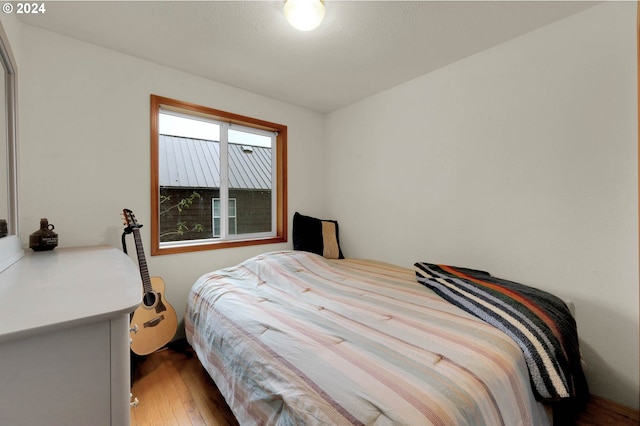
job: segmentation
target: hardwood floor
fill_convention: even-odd
[[[627,426],[640,425],[640,413],[631,409],[601,398],[593,397],[586,409],[578,421],[577,426],[595,426],[606,425]]]
[[[178,341],[167,348],[140,359],[136,363],[133,379],[132,393],[134,398],[138,398],[139,406],[131,408],[131,426],[187,426],[191,425],[222,426],[234,426],[238,424],[219,391],[198,360],[193,351],[184,341]],[[640,426],[640,416],[638,412],[603,399],[593,397],[586,410],[577,421],[577,426]]]
[[[164,349],[147,356],[135,362],[132,391],[133,397],[138,399],[138,406],[131,408],[131,426],[186,426],[190,425],[229,426],[238,424],[219,391],[202,366],[193,351],[184,341],[170,345],[169,349]]]

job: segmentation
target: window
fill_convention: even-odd
[[[287,241],[286,204],[286,126],[184,102],[151,95],[151,182],[152,188],[151,251],[153,255]]]
[[[220,222],[221,218],[220,213],[220,198],[213,198],[213,238],[219,238],[221,234]],[[236,202],[236,199],[229,199],[228,207],[229,205],[228,215],[229,225],[228,230],[229,234],[237,234]]]

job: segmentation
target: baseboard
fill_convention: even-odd
[[[637,410],[618,403],[602,397],[592,395],[590,403],[597,405],[615,413],[629,418],[633,420],[637,420],[640,421],[640,410]]]

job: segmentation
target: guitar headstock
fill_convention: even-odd
[[[126,225],[129,230],[142,227],[142,225],[138,223],[136,218],[132,211],[129,209],[123,209],[123,214],[122,212],[123,220],[123,224]]]

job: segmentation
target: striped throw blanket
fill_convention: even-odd
[[[426,286],[448,301],[501,330],[514,340],[522,350],[528,367],[533,390],[537,399],[543,401],[565,401],[570,398],[581,404],[588,396],[587,384],[581,365],[576,323],[565,303],[556,296],[532,287],[494,277],[486,272],[449,266],[419,262],[414,265],[418,282]]]

